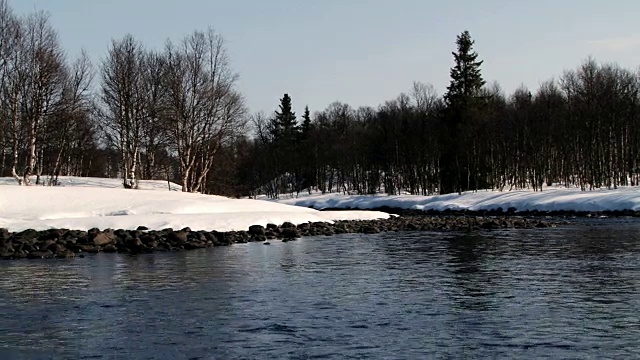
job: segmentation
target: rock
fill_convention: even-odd
[[[266,241],[262,244],[265,245],[271,245],[270,242]]]
[[[45,250],[49,248],[49,246],[50,246],[57,243],[56,240],[48,240],[44,241],[39,241],[33,246],[39,250]]]
[[[262,242],[267,240],[267,237],[264,235],[254,235],[256,236],[252,236],[249,240],[251,242]]]
[[[5,259],[11,258],[15,252],[14,248],[10,245],[3,245],[5,246],[0,246],[0,257],[4,258]]]
[[[375,226],[371,225],[365,225],[361,227],[361,232],[365,234],[376,234],[381,232],[379,228]]]
[[[59,229],[48,229],[50,230],[43,231],[38,238],[39,241],[45,241],[52,240],[56,241],[63,238],[64,232],[63,230]]]
[[[157,242],[158,237],[154,234],[143,234],[143,235],[139,237],[139,238],[144,245],[147,245],[153,242]]]
[[[63,239],[65,242],[74,244],[77,243],[82,243],[86,242],[88,237],[88,233],[84,231],[76,231],[70,230],[72,231],[69,231],[63,235]]]
[[[246,231],[237,231],[236,233],[238,237],[245,241],[243,242],[248,242],[250,238],[250,236],[248,232]]]
[[[9,229],[4,228],[0,228],[0,240],[6,240],[10,238],[10,234],[8,230]]]
[[[26,243],[33,244],[36,242],[40,234],[36,231],[32,229],[28,229],[23,231],[22,231],[13,235],[13,241],[16,242]]]
[[[145,226],[138,226],[136,230],[140,231],[144,231],[149,230],[149,228]]]
[[[235,234],[232,236],[233,238],[232,242],[234,243],[238,243],[242,244],[247,243],[249,239],[245,238],[242,236],[238,234]]]
[[[170,231],[167,236],[170,241],[177,243],[183,243],[187,242],[188,238],[188,233],[182,230],[178,231]]]
[[[4,242],[0,242],[0,252],[14,252],[15,250],[12,244],[10,243]]]
[[[131,238],[124,243],[125,244],[126,248],[133,252],[139,252],[144,250],[145,246],[140,239],[136,238]]]
[[[249,227],[248,232],[250,235],[255,236],[264,236],[265,234],[265,229],[263,226],[259,225],[253,225]]]
[[[217,235],[219,233],[215,232],[203,232],[203,234],[206,240],[214,245],[218,245],[219,243]]]
[[[45,248],[55,254],[68,250],[64,246],[58,243],[52,243],[47,247]]]
[[[280,234],[284,239],[289,239],[287,240],[298,238],[300,237],[300,235],[299,231],[295,228],[287,227],[288,228],[283,228]]]
[[[53,253],[51,251],[47,250],[43,251],[36,251],[30,252],[27,254],[27,258],[32,259],[46,259],[51,258],[53,257]]]
[[[296,226],[296,225],[290,222],[285,222],[279,227],[282,229],[298,228]]]
[[[276,224],[270,223],[266,225],[266,229],[269,230],[273,230],[278,229],[278,226]]]
[[[87,235],[91,238],[95,237],[99,232],[100,234],[100,229],[96,228],[93,228],[87,231]]]
[[[297,225],[297,228],[300,230],[307,230],[311,228],[311,224],[309,223],[304,223]]]
[[[40,250],[34,246],[27,243],[23,243],[21,249],[22,250],[28,253],[31,252]]]
[[[406,225],[406,230],[413,231],[420,230],[422,227],[419,225],[412,222],[411,222]]]
[[[113,230],[109,229],[102,232],[96,234],[92,241],[93,245],[98,246],[102,246],[110,244],[114,244],[116,241],[116,236]]]
[[[189,242],[207,242],[207,240],[203,233],[201,232],[190,232],[189,234],[188,232],[187,238]]]

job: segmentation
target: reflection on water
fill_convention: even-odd
[[[257,358],[362,357],[419,358],[438,356],[458,358],[478,357],[527,358],[599,357],[627,358],[640,356],[640,221],[617,219],[585,222],[565,229],[519,230],[461,234],[421,233],[398,233],[310,238],[288,243],[253,244],[178,253],[160,253],[134,257],[105,254],[67,261],[21,261],[0,263],[0,359],[8,358]]]

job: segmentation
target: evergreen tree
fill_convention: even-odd
[[[479,104],[480,93],[485,83],[481,74],[480,67],[484,61],[478,61],[478,55],[473,49],[474,42],[468,31],[464,31],[456,39],[457,52],[452,52],[455,64],[451,69],[450,74],[451,80],[444,98],[446,105],[446,112],[444,118],[443,133],[441,147],[442,155],[440,163],[440,193],[462,192],[480,186],[478,178],[478,171],[481,167],[478,151],[477,139],[474,135],[477,129],[473,119]]]
[[[450,71],[450,75],[451,81],[444,96],[447,106],[451,107],[460,108],[469,104],[469,101],[478,96],[485,83],[482,77],[480,67],[484,62],[477,60],[478,54],[472,49],[475,42],[471,38],[469,31],[465,31],[457,37],[456,43],[457,47],[457,52],[451,53],[454,57],[455,65]]]
[[[275,142],[287,145],[291,145],[297,137],[298,127],[295,112],[292,111],[292,104],[291,97],[285,93],[279,106],[280,110],[275,112],[275,116],[272,121],[272,134]]]
[[[275,112],[274,116],[271,121],[270,128],[272,139],[270,146],[273,157],[272,161],[273,177],[275,194],[293,191],[299,191],[300,183],[300,167],[299,163],[300,159],[298,152],[300,136],[300,128],[297,122],[295,113],[292,110],[292,101],[290,96],[286,92],[280,101],[279,110]]]
[[[317,161],[317,155],[313,148],[311,141],[311,136],[312,126],[310,112],[308,106],[306,106],[302,118],[303,120],[300,126],[300,139],[298,145],[300,171],[299,187],[301,191],[305,186],[311,194],[312,186],[316,185],[315,174],[315,165]]]
[[[307,137],[311,128],[311,121],[310,112],[308,106],[305,106],[305,110],[302,118],[303,120],[302,124],[301,125],[301,132],[303,137]]]

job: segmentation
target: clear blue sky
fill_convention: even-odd
[[[534,90],[541,82],[579,65],[590,55],[602,62],[616,62],[622,66],[635,69],[640,65],[640,27],[638,23],[640,0],[538,0],[534,1],[498,0],[433,1],[427,0],[127,0],[9,0],[17,14],[27,13],[35,9],[48,11],[70,58],[85,47],[96,63],[104,56],[111,39],[130,33],[149,47],[161,48],[167,38],[178,40],[195,30],[212,26],[226,38],[233,68],[241,74],[239,88],[245,95],[251,111],[273,111],[285,91],[292,96],[295,110],[300,114],[307,103],[313,112],[322,109],[337,99],[356,107],[362,105],[377,105],[409,89],[414,80],[432,83],[441,94],[447,86],[456,34],[468,29],[476,42],[476,50],[484,61],[483,74],[487,82],[498,81],[508,93],[523,84]]]

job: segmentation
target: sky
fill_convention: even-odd
[[[623,67],[636,70],[640,64],[640,29],[637,25],[637,16],[640,12],[639,0],[547,0],[525,1],[501,0],[315,0],[8,0],[16,14],[26,14],[35,10],[47,11],[71,60],[86,48],[97,67],[105,55],[111,41],[130,33],[148,48],[161,49],[168,38],[178,41],[195,30],[205,30],[211,26],[225,38],[233,69],[240,74],[239,89],[245,96],[250,111],[272,113],[285,92],[291,95],[296,113],[301,114],[306,104],[314,112],[325,108],[335,100],[355,106],[375,106],[409,91],[414,80],[431,84],[442,94],[448,84],[456,36],[466,29],[470,32],[480,59],[485,61],[481,69],[487,83],[497,81],[508,94],[523,84],[533,91],[543,82],[577,67],[590,56],[601,62],[614,62]]]

